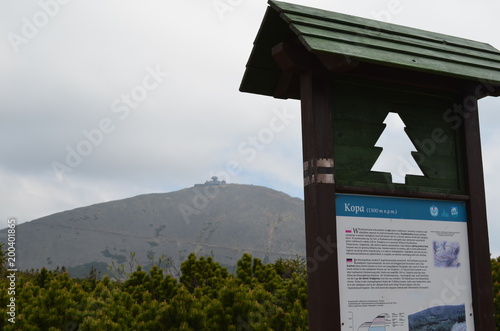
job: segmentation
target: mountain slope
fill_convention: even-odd
[[[142,195],[126,199],[97,204],[51,215],[20,225],[16,228],[17,267],[22,270],[34,268],[63,266],[70,268],[92,263],[124,263],[132,252],[136,252],[137,261],[144,265],[148,263],[148,254],[158,257],[164,255],[181,260],[192,252],[202,255],[214,255],[218,262],[225,265],[234,265],[245,251],[266,261],[272,261],[279,257],[305,256],[305,246],[303,201],[264,187],[245,185],[229,184],[225,185],[202,185],[174,192]],[[6,229],[0,231],[0,240],[5,243]]]

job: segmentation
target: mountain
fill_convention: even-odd
[[[446,305],[433,307],[408,315],[409,330],[412,331],[441,330],[466,330],[466,319],[465,304],[460,305]]]
[[[228,184],[213,181],[175,192],[150,194],[88,206],[54,214],[16,226],[16,256],[17,268],[21,270],[45,267],[51,269],[62,266],[74,271],[87,272],[91,265],[101,270],[112,263],[119,264],[127,262],[131,252],[135,252],[137,261],[145,267],[149,262],[148,255],[158,257],[164,255],[179,263],[191,252],[201,255],[213,255],[216,261],[226,266],[233,266],[245,251],[268,263],[280,257],[286,258],[300,256],[305,256],[304,211],[302,200],[268,188],[250,185]],[[0,231],[0,241],[6,242],[7,228]]]

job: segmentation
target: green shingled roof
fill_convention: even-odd
[[[453,77],[471,81],[486,81],[493,86],[500,86],[500,52],[488,44],[431,32],[313,8],[276,1],[269,1],[270,6],[267,11],[255,41],[254,45],[240,89],[241,91],[272,96],[281,72],[271,54],[271,49],[279,43],[296,37],[308,52],[316,54],[347,56],[358,61],[445,76]]]

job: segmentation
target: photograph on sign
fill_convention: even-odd
[[[474,330],[468,244],[466,206],[463,202],[339,194],[336,198],[339,287],[342,326],[341,330],[368,331],[414,331],[431,330],[469,331]]]

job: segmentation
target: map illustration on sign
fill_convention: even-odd
[[[365,322],[360,326],[359,325],[358,331],[386,331],[386,314],[379,314],[373,321]]]
[[[436,267],[460,267],[460,263],[458,257],[460,249],[460,245],[458,242],[440,241],[434,241],[433,245],[434,247],[434,262]]]
[[[405,178],[406,174],[424,176],[420,168],[412,156],[410,152],[415,151],[415,147],[404,130],[405,124],[397,113],[390,112],[384,121],[386,127],[376,143],[375,146],[384,148],[382,152],[370,171],[390,172],[392,176],[392,183],[405,183]]]

